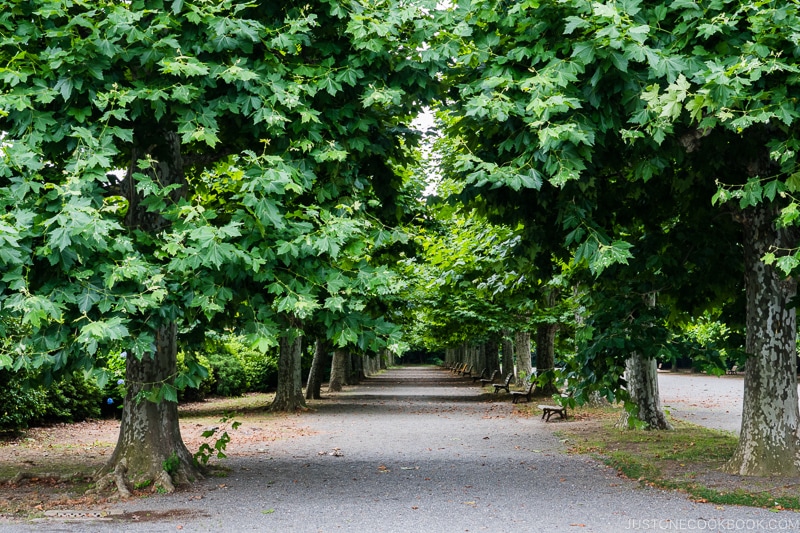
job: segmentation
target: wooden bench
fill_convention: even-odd
[[[471,377],[471,375],[474,369],[473,367],[465,364],[465,368],[461,371],[461,375],[465,377]]]
[[[499,373],[499,370],[494,370],[490,377],[488,378],[484,378],[480,379],[481,386],[483,387],[487,385],[488,384],[492,384],[496,378]]]
[[[732,368],[726,371],[726,374],[730,375],[734,375],[738,374],[738,367],[737,365],[733,365]]]
[[[457,363],[459,364],[454,365],[451,371],[455,374],[461,374],[467,367],[467,363]]]
[[[554,414],[558,414],[560,418],[565,419],[567,418],[567,410],[566,406],[542,405],[538,405],[538,408],[542,410],[542,420],[549,421],[550,417],[554,415]]]
[[[487,370],[488,369],[484,368],[481,373],[480,375],[472,376],[472,381],[474,382],[478,382],[476,381],[480,380],[486,379],[487,374]]]
[[[500,389],[504,389],[507,393],[511,392],[509,388],[511,380],[513,379],[513,372],[508,374],[506,378],[502,384],[493,384],[494,388],[494,393],[498,393]]]
[[[534,381],[530,381],[528,388],[524,391],[510,391],[510,395],[512,396],[512,403],[515,404],[522,400],[524,397],[526,402],[529,402],[533,393],[535,390],[536,383]]]

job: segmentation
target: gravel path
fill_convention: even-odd
[[[740,430],[742,411],[744,383],[744,375],[709,376],[702,374],[678,374],[677,373],[659,373],[659,388],[663,406],[675,417],[706,427],[723,430],[738,434]]]
[[[229,458],[226,464],[233,469],[229,477],[206,480],[191,491],[115,504],[114,511],[151,511],[151,520],[71,521],[48,519],[32,524],[0,525],[0,531],[136,532],[215,531],[412,533],[417,532],[617,532],[629,530],[714,531],[757,531],[800,530],[800,513],[698,504],[677,493],[649,488],[618,477],[613,470],[585,456],[568,455],[553,429],[563,424],[513,416],[510,401],[486,402],[479,388],[436,367],[395,368],[331,399],[316,403],[317,410],[295,418],[306,428],[301,437],[276,441],[248,456]],[[666,382],[661,389],[670,404],[679,401]]]

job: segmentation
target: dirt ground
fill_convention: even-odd
[[[107,497],[84,495],[90,485],[92,474],[104,465],[113,452],[119,432],[119,420],[89,420],[83,422],[32,428],[17,436],[0,438],[0,518],[4,515],[22,516],[46,509],[56,509],[107,503]],[[194,453],[205,441],[212,445],[216,437],[205,438],[201,435],[210,428],[218,427],[218,434],[227,430],[232,438],[225,453],[230,456],[247,456],[261,453],[267,444],[278,440],[299,438],[310,433],[302,424],[302,417],[295,415],[277,415],[266,412],[264,408],[273,399],[268,394],[249,394],[241,399],[212,398],[206,401],[181,405],[181,434],[188,449]],[[235,420],[246,423],[234,431],[223,418],[235,408],[237,412]],[[34,477],[13,484],[9,483],[20,471]],[[76,477],[68,483],[56,479],[64,475]],[[151,492],[147,489],[134,492],[140,497]]]

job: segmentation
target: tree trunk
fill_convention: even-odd
[[[140,394],[150,392],[154,387],[172,385],[177,367],[176,325],[170,324],[159,329],[156,334],[155,353],[146,355],[141,359],[131,356],[126,361],[126,392],[118,440],[114,451],[108,462],[98,473],[98,489],[116,481],[120,493],[124,495],[129,486],[119,486],[124,481],[135,486],[149,483],[153,486],[173,493],[175,484],[185,484],[203,477],[181,437],[178,416],[177,402],[164,400],[154,403],[143,398],[137,399]],[[118,480],[112,476],[115,472],[123,474]]]
[[[321,399],[321,390],[323,366],[328,352],[328,343],[324,340],[317,338],[315,345],[315,349],[307,382],[305,399]]]
[[[353,357],[351,352],[348,350],[343,353],[344,361],[344,370],[343,385],[355,385],[355,370],[353,362]]]
[[[516,369],[517,367],[517,386],[525,386],[530,379],[533,372],[531,361],[531,354],[530,333],[526,331],[517,331],[515,335]]]
[[[503,330],[503,334],[501,344],[501,349],[502,355],[501,362],[503,378],[510,373],[514,373],[513,354],[513,344],[511,336],[512,334],[510,330]]]
[[[126,391],[119,436],[115,449],[107,464],[99,471],[98,492],[110,483],[115,483],[121,494],[126,495],[128,481],[141,485],[149,482],[163,490],[174,491],[174,483],[187,483],[203,476],[181,438],[176,402],[164,400],[158,403],[137,398],[141,392],[148,392],[155,386],[173,386],[177,366],[177,328],[175,323],[166,322],[155,331],[155,353],[143,355],[141,359],[132,355],[126,359]],[[169,193],[171,201],[177,201],[186,194],[186,183],[183,168],[180,139],[177,133],[160,130],[136,134],[130,165],[120,188],[129,203],[125,221],[127,227],[155,234],[170,224],[161,213],[149,212],[143,205],[134,175],[138,173],[146,175],[161,187],[180,185]],[[148,167],[140,167],[138,161],[149,158],[152,162]]]
[[[302,342],[302,335],[297,335],[292,339],[293,334],[287,334],[280,338],[280,350],[278,364],[278,382],[276,395],[270,407],[270,411],[294,411],[307,408],[303,394],[301,376]]]
[[[484,372],[485,372],[488,366],[487,362],[486,351],[486,343],[480,343],[472,347],[474,355],[475,361],[475,365],[473,375],[479,375]]]
[[[763,206],[743,212],[740,218],[744,226],[745,279],[747,310],[746,360],[742,422],[738,446],[724,470],[735,474],[766,476],[774,475],[795,476],[800,472],[800,443],[798,439],[798,407],[796,349],[796,312],[791,303],[796,294],[796,280],[784,278],[774,267],[765,264],[760,260],[767,251],[789,249],[797,245],[785,229],[776,229],[774,222],[775,211]]]
[[[488,377],[496,370],[500,371],[499,345],[495,337],[485,343],[485,355],[487,367]]]
[[[619,426],[625,428],[634,428],[633,421],[637,419],[645,424],[646,429],[668,430],[672,429],[662,409],[658,387],[657,364],[655,359],[645,357],[638,353],[632,353],[626,361],[626,370],[625,375],[630,398],[637,411],[636,413],[629,413],[625,410],[620,419]]]
[[[537,394],[549,397],[560,392],[554,382],[554,348],[556,332],[558,328],[558,324],[545,323],[537,325],[536,336],[537,374],[540,375],[548,376],[547,381],[541,384]]]
[[[332,361],[328,392],[340,392],[345,384],[346,378],[346,361],[347,351],[341,348],[338,348],[334,350]]]

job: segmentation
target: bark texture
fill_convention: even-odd
[[[119,436],[115,449],[109,461],[99,473],[99,485],[104,485],[106,480],[112,481],[124,495],[124,489],[119,483],[143,484],[148,482],[169,492],[175,491],[175,484],[186,484],[202,477],[193,457],[184,444],[180,432],[177,403],[168,401],[154,403],[144,399],[136,400],[138,395],[174,378],[177,368],[176,327],[172,324],[163,327],[157,332],[155,353],[147,355],[140,360],[130,356],[126,363],[126,380],[127,392],[125,397]]]
[[[515,341],[516,365],[517,371],[516,380],[518,386],[526,386],[533,371],[531,361],[531,344],[530,333],[526,331],[519,331],[515,333]]]
[[[346,372],[347,368],[346,361],[347,351],[338,347],[333,354],[328,390],[330,392],[341,392],[346,381]]]
[[[555,339],[558,326],[557,324],[546,323],[537,325],[536,335],[537,375],[544,374],[552,377],[538,387],[538,394],[548,397],[560,393],[553,379],[554,362]]]
[[[320,399],[321,395],[322,373],[325,361],[328,354],[328,342],[317,338],[315,345],[315,349],[307,381],[305,399]]]
[[[637,408],[636,418],[645,424],[646,429],[663,430],[668,430],[672,429],[661,406],[657,374],[657,364],[655,359],[645,357],[638,353],[633,353],[627,358],[625,375],[631,401]],[[633,420],[628,412],[624,412],[619,422],[619,426],[625,428],[633,428]]]
[[[504,376],[514,372],[513,355],[513,347],[512,334],[510,330],[504,330],[501,342],[501,350],[502,354],[501,359],[502,374]]]
[[[276,395],[270,407],[271,411],[294,411],[307,408],[302,388],[301,375],[302,336],[293,337],[288,334],[280,338],[280,348],[278,364],[278,382]]]
[[[784,278],[774,267],[765,264],[760,260],[766,252],[796,246],[793,237],[785,230],[776,229],[774,222],[775,211],[765,206],[748,210],[739,217],[744,227],[745,277],[747,309],[747,328],[746,349],[749,356],[746,362],[742,422],[739,444],[724,470],[742,475],[765,476],[781,475],[794,476],[800,474],[800,443],[798,437],[798,407],[796,349],[796,310],[789,304],[797,293],[796,280]]]

